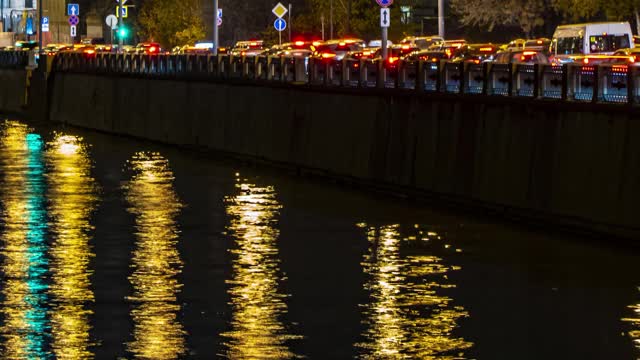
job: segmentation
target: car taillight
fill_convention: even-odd
[[[150,54],[151,53],[154,53],[158,51],[158,50],[155,46],[151,46],[149,49]]]
[[[630,62],[635,62],[637,61],[637,57],[635,55],[630,57]]]
[[[322,58],[327,59],[333,58],[337,56],[335,55],[337,54],[331,53],[326,52],[321,54]]]
[[[400,59],[397,57],[389,57],[388,60],[389,63],[392,64],[398,61]]]
[[[584,64],[589,64],[589,58],[585,58],[583,61]]]
[[[94,54],[95,52],[95,50],[91,50],[92,49],[88,50],[85,50],[85,53],[88,54]]]
[[[472,61],[476,64],[479,64],[480,62],[480,60],[476,59]]]
[[[297,46],[302,46],[304,45],[304,41],[296,41],[295,44]]]

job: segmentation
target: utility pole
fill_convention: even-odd
[[[291,42],[292,40],[292,24],[291,20],[292,6],[293,5],[289,4],[288,17],[288,36],[289,40],[287,41]]]
[[[39,46],[39,50],[38,54],[42,54],[43,37],[42,30],[42,23],[43,15],[42,0],[38,0],[38,7],[39,17],[38,26]]]
[[[333,38],[333,0],[330,0],[330,30],[329,39],[332,40]]]
[[[119,4],[117,17],[118,15],[118,51],[119,53],[123,53],[123,44],[124,46],[123,37],[123,31],[120,31],[120,28],[124,29],[123,19],[122,15],[122,11],[124,4],[123,0],[119,0],[118,3]]]
[[[351,23],[352,4],[352,0],[348,0],[347,9],[347,22],[346,31],[347,35],[351,35],[350,23]]]
[[[444,0],[438,0],[438,33],[440,37],[444,38],[445,37],[445,33],[444,12]]]
[[[321,14],[321,24],[322,38],[323,42],[325,39],[325,33],[324,20],[325,22],[324,14]]]
[[[215,56],[219,55],[218,54],[218,50],[219,46],[218,42],[219,38],[218,19],[218,9],[219,7],[218,0],[213,0],[214,12],[213,34],[213,43],[212,54]]]

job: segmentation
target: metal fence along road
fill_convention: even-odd
[[[100,53],[90,57],[80,53],[61,53],[54,56],[53,61],[42,55],[40,63],[53,72],[125,75],[164,79],[211,79],[256,82],[274,82],[330,88],[392,89],[425,93],[470,94],[479,95],[561,100],[579,102],[622,104],[640,104],[640,72],[634,65],[618,64],[588,65],[584,64],[545,65],[537,64],[514,64],[407,61],[398,60],[393,66],[378,60],[331,60],[296,57],[264,56],[247,57],[227,55],[156,55]],[[28,52],[2,52],[0,56],[0,67],[11,68],[26,66],[28,59]]]

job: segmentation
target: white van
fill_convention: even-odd
[[[634,43],[633,36],[629,22],[603,22],[601,23],[590,23],[566,25],[562,25],[557,27],[554,33],[550,51],[552,55],[556,60],[569,59],[573,56],[588,55],[592,54],[607,55],[613,54],[617,50],[623,48],[634,48]]]

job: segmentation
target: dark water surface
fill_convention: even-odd
[[[190,358],[277,359],[292,358],[339,359],[640,359],[640,262],[637,250],[561,234],[537,232],[492,220],[411,205],[406,202],[213,159],[201,154],[115,136],[7,121],[0,128],[0,357],[4,359],[42,359],[127,358],[160,359]]]

